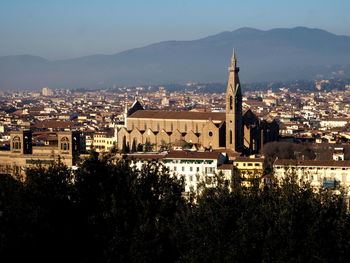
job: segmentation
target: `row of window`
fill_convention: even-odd
[[[164,162],[165,163],[178,163],[195,164],[212,164],[213,162],[213,160],[169,160],[165,159]]]
[[[199,182],[200,180],[200,176],[198,175],[191,175],[187,176],[188,181],[191,182]],[[205,179],[206,183],[212,183],[213,177],[214,176],[206,176]],[[178,177],[180,179],[182,177],[186,178],[186,176],[182,174],[179,174]]]
[[[113,142],[112,141],[98,140],[94,140],[95,143],[102,143],[113,144]]]
[[[205,174],[206,173],[213,173],[215,172],[215,168],[213,167],[204,167]],[[190,172],[200,172],[200,167],[194,167],[190,166],[189,169]],[[178,170],[182,170],[180,171],[184,172],[188,166],[180,166],[182,167]],[[178,171],[177,166],[174,166],[172,170],[174,171]]]
[[[255,164],[251,163],[244,163],[241,165],[251,167],[253,166],[258,167],[262,165],[259,163],[253,163]]]

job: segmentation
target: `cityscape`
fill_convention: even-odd
[[[350,255],[350,32],[345,25],[350,22],[345,11],[349,4],[341,0],[331,5],[325,2],[314,10],[315,6],[298,1],[288,8],[300,12],[300,24],[287,10],[287,5],[266,3],[270,10],[255,0],[254,8],[246,3],[240,5],[221,0],[217,7],[208,1],[199,7],[190,1],[165,7],[158,0],[149,4],[139,3],[136,9],[130,4],[105,1],[107,5],[75,3],[63,10],[63,5],[43,2],[40,6],[22,3],[6,4],[0,15],[11,28],[0,27],[0,32],[6,40],[0,50],[0,261],[5,262],[22,262],[29,259],[38,262],[334,262],[349,262]],[[235,20],[234,31],[218,31],[221,26]],[[25,45],[11,33],[24,37],[29,31],[31,36]],[[327,23],[316,14],[326,14],[334,19]],[[210,16],[214,8],[223,14]],[[37,32],[26,28],[26,23],[35,27]],[[68,19],[60,24],[57,17]],[[136,17],[130,21],[131,9]],[[230,18],[232,13],[237,13],[237,18]],[[19,21],[13,21],[14,13]]]

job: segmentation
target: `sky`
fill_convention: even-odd
[[[243,27],[251,27],[264,30],[275,28],[289,28],[300,26],[323,29],[336,34],[350,36],[350,0],[344,0],[233,0],[107,0],[0,0],[0,56],[26,54],[40,56],[50,60],[64,59],[97,54],[114,54],[132,48],[140,47],[160,41],[173,40],[193,40],[226,31],[231,31]]]

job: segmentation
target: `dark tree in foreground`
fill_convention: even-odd
[[[336,195],[327,190],[316,193],[307,185],[300,187],[292,180],[287,180],[280,186],[273,183],[262,188],[247,189],[240,186],[239,181],[234,181],[232,186],[218,179],[218,187],[204,189],[192,203],[182,197],[183,186],[181,182],[169,176],[164,168],[156,163],[149,163],[139,171],[132,169],[126,161],[116,160],[111,156],[99,157],[97,153],[92,152],[89,158],[83,162],[78,170],[72,171],[59,163],[47,168],[39,167],[27,170],[26,181],[21,181],[9,176],[0,176],[0,262],[34,261],[39,262],[331,262],[348,262],[349,256],[350,225],[342,194]]]

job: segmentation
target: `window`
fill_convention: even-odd
[[[255,163],[255,166],[260,166],[260,164],[259,163]]]
[[[234,109],[233,108],[233,98],[231,95],[229,99],[230,110]]]
[[[182,167],[182,171],[185,171],[185,167],[183,165]]]
[[[211,138],[213,136],[213,132],[211,131],[210,130],[208,134]]]
[[[232,143],[232,130],[230,130],[229,135],[229,141],[231,145]]]
[[[63,137],[61,140],[61,150],[69,150],[69,139],[67,137]]]
[[[190,171],[192,172],[193,171],[193,167],[190,167]]]
[[[20,138],[19,136],[15,136],[13,139],[13,149],[21,149],[21,143]]]
[[[198,168],[197,166],[196,171],[199,172],[199,167]]]

